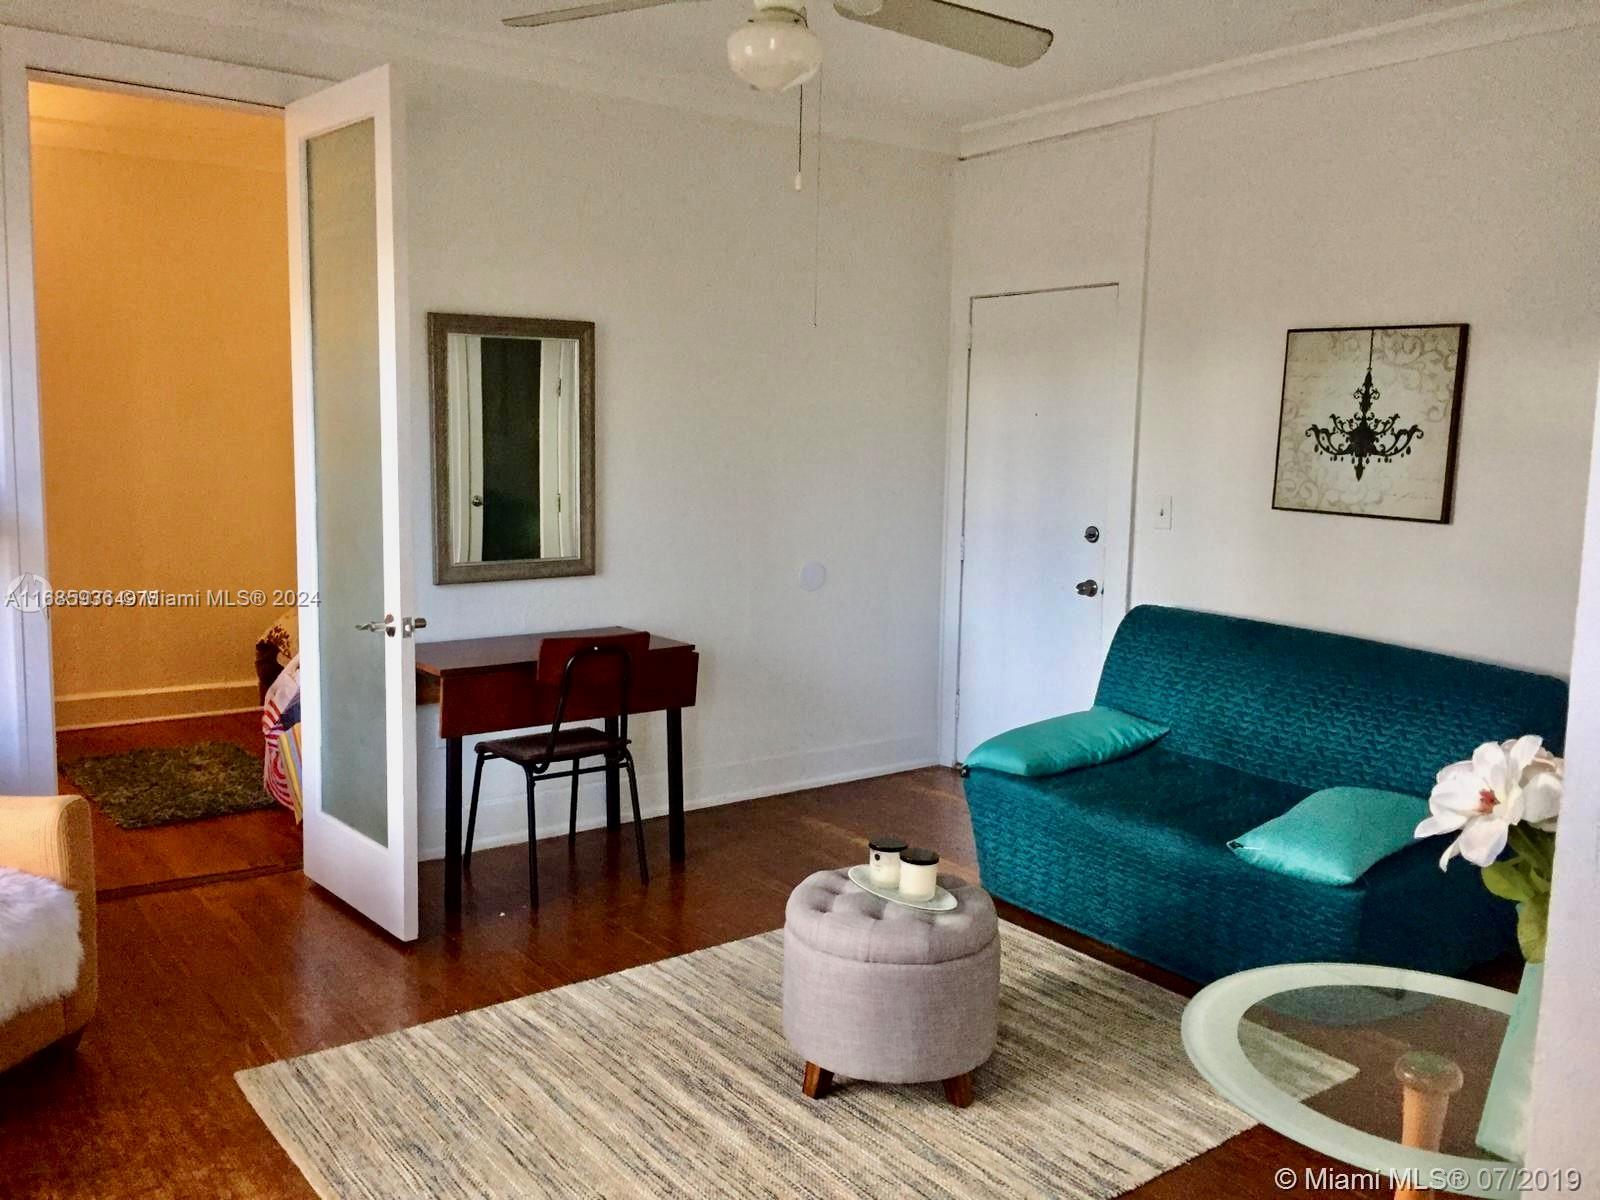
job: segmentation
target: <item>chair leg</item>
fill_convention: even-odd
[[[462,858],[463,870],[470,869],[471,854],[478,808],[481,782],[485,758],[484,754],[477,754],[471,795],[469,815]]]
[[[535,794],[536,781],[533,773],[529,770],[526,774],[527,788],[528,857],[530,907],[536,909],[539,905]]]
[[[575,843],[576,826],[579,792],[579,777],[577,770],[579,763],[575,760],[572,764],[573,772],[571,783],[570,815],[569,822],[569,847]]]
[[[645,842],[634,763],[630,753],[625,752],[622,759],[627,774],[630,792],[636,844],[641,881],[647,885],[649,881]]]

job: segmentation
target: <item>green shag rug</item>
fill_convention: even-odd
[[[87,798],[121,829],[138,829],[271,807],[275,804],[262,787],[262,761],[233,743],[216,741],[171,748],[145,748],[109,755],[82,758],[63,764],[63,770]]]

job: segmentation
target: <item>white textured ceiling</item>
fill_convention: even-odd
[[[970,5],[1052,28],[1057,40],[1041,62],[1024,69],[1007,68],[839,18],[826,0],[811,0],[810,23],[825,45],[825,93],[949,128],[1215,64],[1462,7],[1447,0],[964,0]],[[749,15],[749,0],[699,0],[539,29],[504,29],[500,18],[567,7],[570,0],[312,0],[308,5],[402,23],[411,31],[434,29],[503,40],[505,44],[598,66],[642,83],[663,75],[696,78],[735,89],[742,87],[727,71],[724,48],[725,35]]]

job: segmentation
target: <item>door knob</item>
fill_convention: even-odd
[[[1099,528],[1094,525],[1089,525],[1085,530],[1083,535],[1086,542],[1093,544],[1098,542],[1101,536]]]
[[[1077,594],[1087,597],[1093,597],[1097,595],[1100,589],[1097,581],[1090,579],[1077,583],[1076,588]]]
[[[472,507],[479,508],[484,507],[484,500],[482,496],[474,494],[471,498],[470,503]]]

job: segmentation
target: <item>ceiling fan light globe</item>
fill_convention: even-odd
[[[869,17],[877,15],[883,7],[884,0],[834,0],[834,7],[850,15],[858,17]]]
[[[821,65],[823,49],[820,41],[797,15],[784,9],[768,9],[730,34],[727,45],[729,66],[738,77],[760,90],[774,94],[802,84],[815,76]]]

